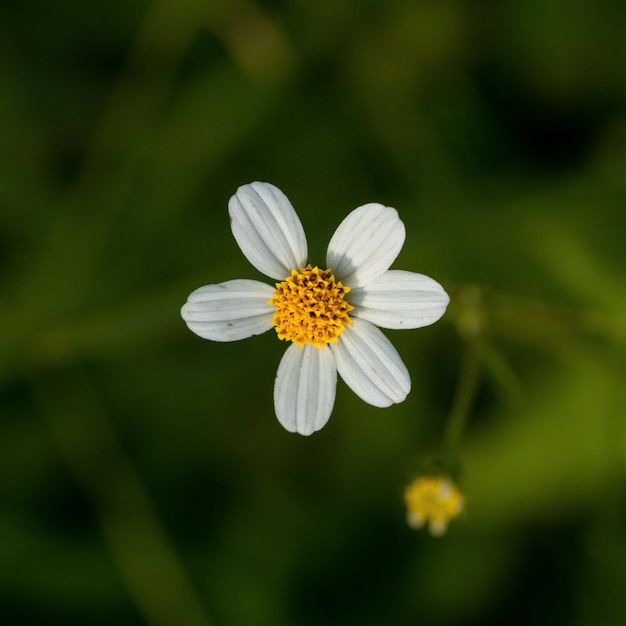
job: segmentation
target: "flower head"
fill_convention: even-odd
[[[345,296],[351,289],[336,281],[330,270],[321,271],[318,267],[313,268],[309,265],[299,272],[294,269],[286,280],[277,284],[274,296],[268,303],[276,307],[272,324],[275,328],[279,339],[292,341],[302,347],[308,343],[316,347],[322,347],[331,342],[337,343],[339,334],[352,322],[348,314],[354,308],[345,300]]]
[[[441,536],[446,532],[449,522],[460,514],[463,508],[463,497],[458,487],[446,476],[420,476],[405,488],[404,494],[407,510],[407,523],[413,528],[419,529],[428,524],[429,532],[434,536]]]
[[[280,422],[289,431],[308,435],[322,428],[328,420],[334,405],[337,374],[365,401],[379,408],[404,401],[410,390],[410,376],[398,353],[377,326],[390,329],[411,329],[433,324],[445,311],[450,298],[437,282],[421,274],[389,269],[404,243],[405,230],[396,210],[376,203],[366,204],[352,211],[337,228],[328,245],[325,269],[307,264],[307,241],[300,221],[287,197],[276,187],[267,183],[256,182],[240,187],[228,203],[232,232],[244,255],[257,270],[277,281],[273,287],[259,281],[241,279],[200,287],[191,294],[180,312],[188,327],[200,337],[216,341],[234,341],[262,333],[274,327],[279,339],[292,342],[279,364],[274,390],[275,411]]]

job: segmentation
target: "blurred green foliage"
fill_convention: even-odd
[[[608,626],[626,622],[626,391],[626,5],[619,0],[406,0],[330,2],[227,0],[44,2],[24,1],[0,6],[0,618],[3,624],[285,625],[554,624]],[[360,204],[376,200],[397,208],[407,227],[407,242],[395,266],[424,273],[444,283],[453,298],[445,318],[430,329],[389,334],[409,367],[414,389],[405,403],[383,411],[367,406],[340,383],[334,413],[324,430],[307,439],[282,431],[273,414],[271,385],[284,346],[271,333],[229,345],[201,341],[186,329],[178,313],[189,292],[202,284],[237,278],[258,278],[230,237],[225,205],[237,186],[254,180],[272,181],[290,197],[306,228],[312,261],[324,259],[326,242],[343,216]],[[466,514],[439,540],[405,526],[401,489],[440,450],[469,349],[478,368],[460,449],[460,483],[467,497]]]

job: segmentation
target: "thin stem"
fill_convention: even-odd
[[[454,472],[458,469],[459,461],[460,447],[468,419],[478,388],[480,376],[480,341],[476,337],[466,341],[460,368],[458,381],[444,436],[444,447],[443,458],[450,470]]]

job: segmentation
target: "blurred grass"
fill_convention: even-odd
[[[616,624],[626,620],[624,561],[626,557],[625,459],[626,289],[626,116],[626,11],[618,0],[527,2],[469,0],[318,3],[189,0],[80,5],[66,0],[50,5],[28,1],[0,8],[0,613],[6,624],[404,624]],[[453,299],[442,322],[421,331],[388,333],[408,365],[414,389],[405,403],[383,411],[365,405],[340,382],[334,414],[324,431],[305,439],[284,432],[274,418],[271,390],[283,346],[269,334],[229,345],[203,342],[187,331],[178,314],[185,297],[199,285],[240,277],[258,278],[229,235],[226,204],[239,184],[263,179],[282,187],[297,208],[309,237],[311,260],[322,259],[332,230],[352,208],[371,200],[397,207],[407,227],[407,242],[395,266],[425,273],[444,283]],[[479,379],[459,457],[468,510],[441,541],[406,529],[400,490],[441,447],[467,343],[480,341]]]

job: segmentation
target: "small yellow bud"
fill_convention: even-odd
[[[428,529],[431,535],[439,537],[446,532],[449,522],[460,514],[463,509],[464,499],[457,485],[445,476],[430,475],[418,477],[409,485],[405,489],[404,494],[407,510],[407,522],[412,528],[419,529],[428,524]]]

